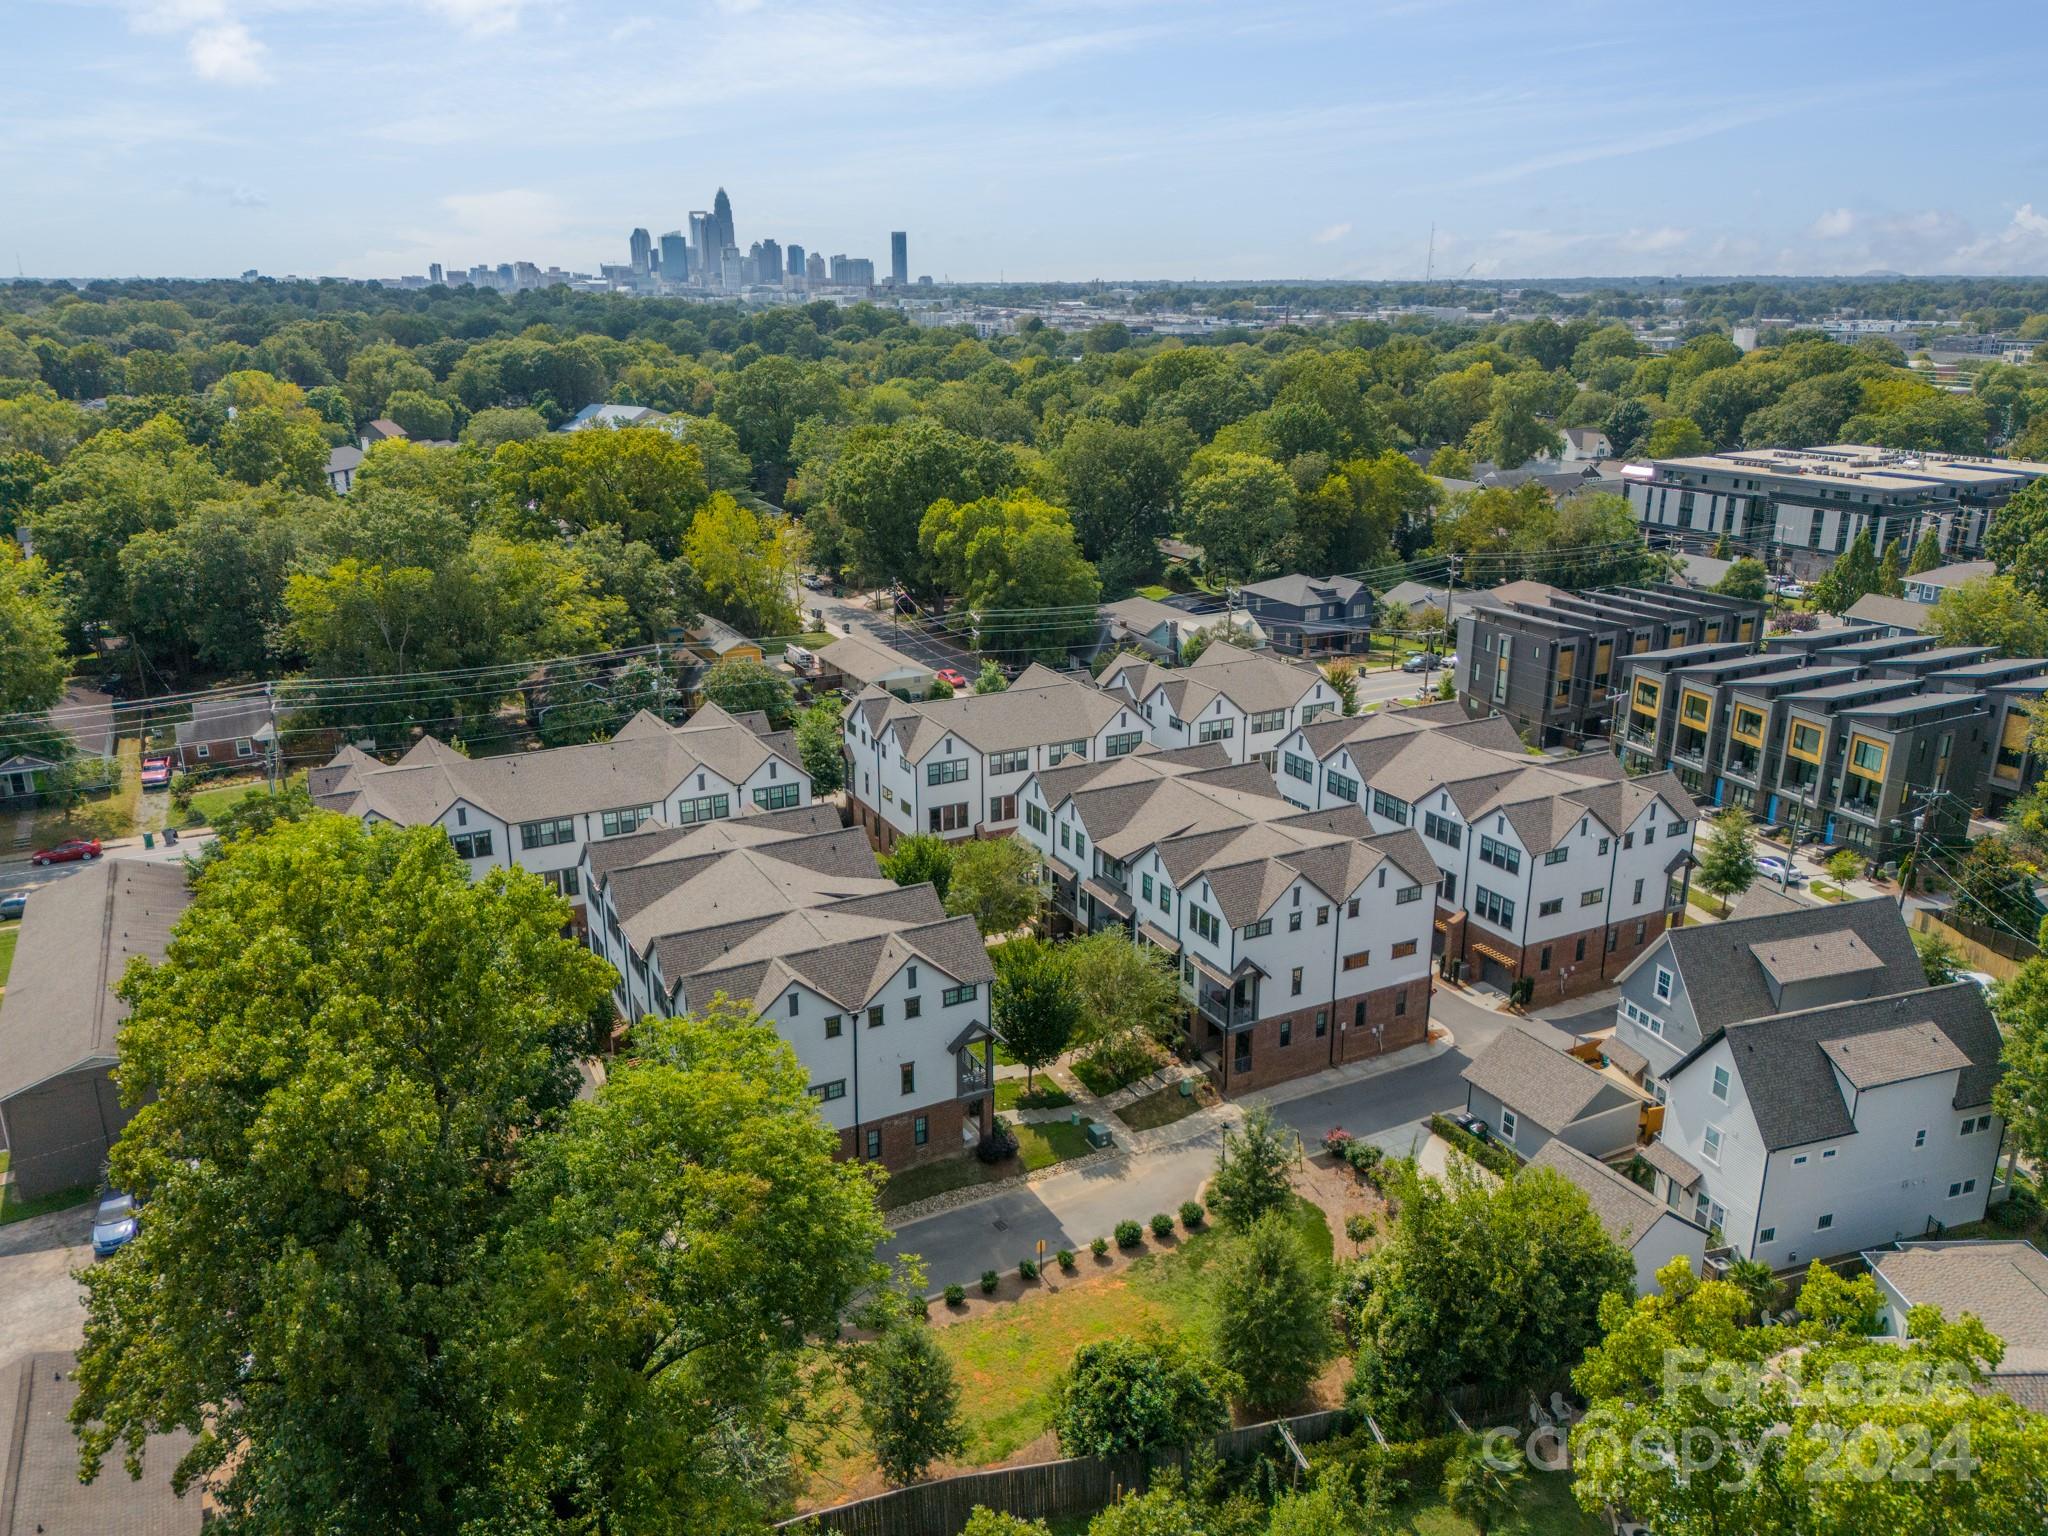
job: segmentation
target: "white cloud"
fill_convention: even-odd
[[[1849,236],[1856,228],[1856,217],[1852,210],[1844,207],[1825,211],[1816,218],[1808,231],[1814,238],[1829,239],[1839,239]]]
[[[241,22],[229,20],[200,27],[187,38],[187,52],[195,71],[201,78],[228,84],[258,84],[270,78],[265,62],[266,49]]]
[[[1954,253],[1959,269],[2011,274],[2038,273],[2048,268],[2048,214],[2037,210],[2032,203],[2021,204],[2004,229],[1969,242]]]
[[[1692,239],[1692,230],[1669,226],[1650,229],[1630,229],[1619,238],[1618,243],[1624,250],[1644,254],[1664,254],[1684,247]]]
[[[1313,236],[1314,244],[1331,244],[1342,240],[1351,234],[1353,226],[1350,222],[1340,222],[1326,227]]]

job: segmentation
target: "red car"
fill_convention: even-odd
[[[68,840],[50,848],[36,851],[31,855],[31,863],[36,866],[46,866],[54,863],[93,859],[102,856],[101,842],[97,838]]]
[[[944,681],[955,690],[965,689],[968,685],[968,679],[959,670],[951,668],[936,669],[935,676]]]
[[[146,789],[157,789],[167,787],[173,774],[171,759],[166,756],[155,756],[143,759],[140,777],[141,786]]]

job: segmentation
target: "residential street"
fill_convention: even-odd
[[[1064,1246],[1080,1252],[1094,1236],[1108,1236],[1119,1219],[1147,1220],[1155,1211],[1175,1212],[1182,1201],[1193,1197],[1213,1169],[1222,1134],[1214,1125],[1184,1143],[1013,1186],[993,1196],[907,1224],[878,1251],[885,1260],[906,1251],[922,1256],[932,1290],[953,1282],[971,1284],[987,1269],[1010,1271],[1043,1237],[1049,1254]],[[1462,1068],[1512,1021],[1447,988],[1433,998],[1432,1019],[1455,1035],[1456,1047],[1427,1060],[1354,1081],[1315,1088],[1310,1080],[1268,1092],[1277,1118],[1297,1131],[1311,1147],[1333,1125],[1376,1140],[1391,1153],[1407,1154],[1421,1135],[1419,1122],[1433,1111],[1464,1107]]]
[[[105,858],[154,862],[176,862],[189,856],[196,857],[204,845],[203,839],[212,835],[206,828],[182,834],[178,845],[166,845],[159,834],[154,848],[145,848],[140,837],[120,839],[103,843]],[[0,859],[0,894],[30,891],[68,877],[88,867],[92,861],[76,861],[39,868],[32,865],[26,856]]]

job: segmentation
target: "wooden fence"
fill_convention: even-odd
[[[977,1505],[1026,1519],[1094,1511],[1113,1503],[1122,1491],[1144,1485],[1144,1467],[1137,1459],[1075,1458],[1039,1464],[986,1470],[920,1484],[819,1511],[781,1523],[776,1529],[793,1529],[814,1521],[817,1530],[848,1536],[957,1536]],[[1224,1460],[1243,1460],[1265,1448],[1283,1423],[1300,1443],[1319,1441],[1337,1433],[1346,1417],[1340,1411],[1328,1411],[1228,1430],[1215,1437],[1214,1450]],[[1154,1458],[1154,1468],[1181,1464],[1184,1454],[1166,1451]]]

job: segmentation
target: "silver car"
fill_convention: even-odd
[[[102,1197],[94,1217],[92,1244],[95,1256],[101,1258],[109,1257],[131,1242],[139,1232],[140,1221],[139,1206],[132,1195],[119,1191],[109,1191]]]

